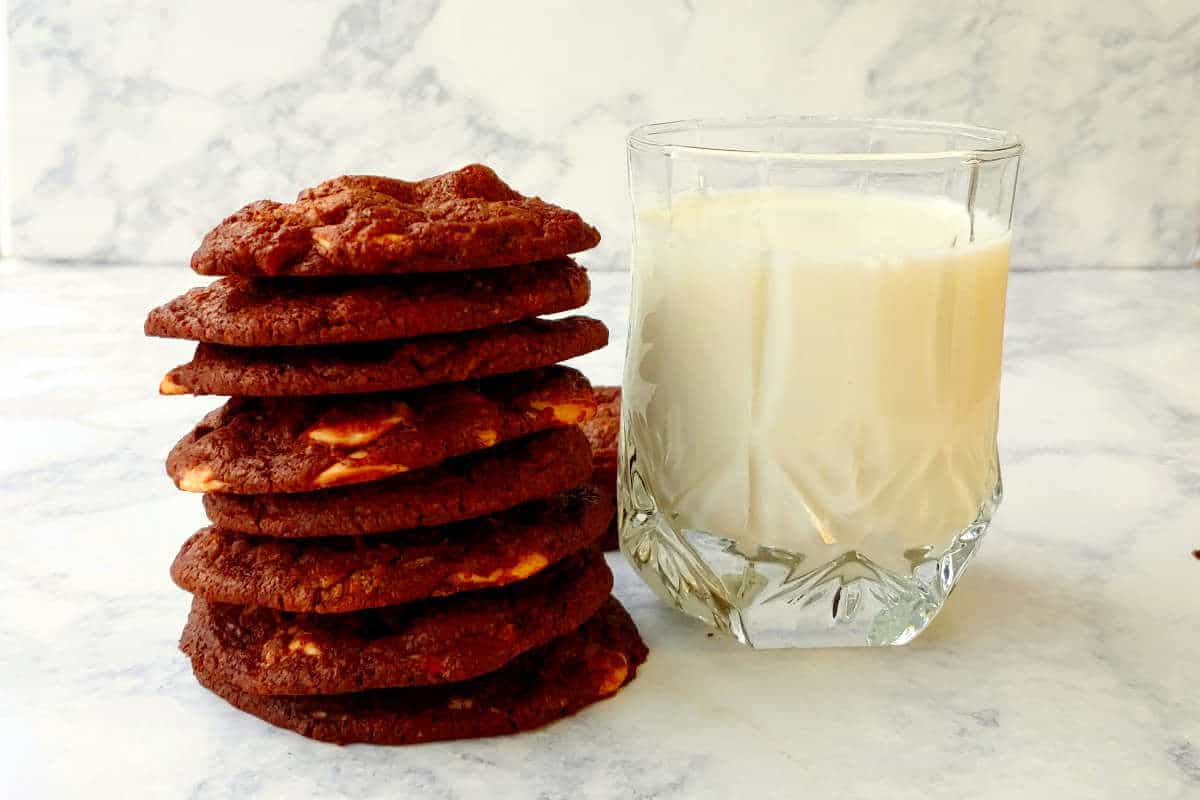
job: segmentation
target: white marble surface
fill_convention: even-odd
[[[188,344],[143,339],[140,326],[148,308],[196,281],[184,268],[34,267],[12,261],[0,265],[0,587],[0,797],[345,798],[669,798],[1200,798],[1200,702],[1195,683],[1200,654],[1200,563],[1190,553],[1200,546],[1200,271],[1029,272],[1012,277],[1001,436],[1008,496],[979,558],[931,630],[906,649],[752,652],[715,637],[658,604],[621,563],[617,565],[618,595],[631,609],[652,651],[637,680],[613,699],[540,732],[508,738],[395,749],[317,744],[237,712],[196,685],[175,646],[189,600],[167,577],[177,547],[203,520],[198,499],[174,490],[160,467],[165,451],[216,399],[160,398],[154,393],[162,371],[187,356]],[[592,311],[615,327],[614,345],[581,363],[597,382],[618,379],[624,324],[625,276],[598,274]]]
[[[728,0],[610,0],[606,2],[427,0],[8,0],[13,125],[11,194],[0,187],[0,207],[12,200],[14,237],[6,252],[33,257],[168,261],[189,250],[205,230],[230,211],[228,198],[290,197],[303,186],[346,171],[421,177],[479,159],[489,162],[515,184],[580,210],[607,235],[592,262],[599,268],[625,268],[628,237],[623,136],[634,124],[703,115],[827,113],[886,115],[973,122],[1018,130],[1029,143],[1019,192],[1015,265],[1063,267],[1184,265],[1200,255],[1200,8],[1194,0],[1123,2],[1020,0],[829,0],[732,2]]]

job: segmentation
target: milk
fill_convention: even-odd
[[[657,509],[676,528],[708,532],[734,540],[743,552],[760,544],[827,559],[852,549],[897,570],[927,554],[938,552],[975,518],[1000,481],[995,446],[1009,240],[1004,223],[977,214],[973,222],[960,203],[894,194],[768,188],[740,191],[676,194],[669,208],[638,208],[634,259],[635,291],[625,378],[625,436]]]

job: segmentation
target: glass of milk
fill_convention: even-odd
[[[906,644],[937,615],[979,545],[1002,495],[996,440],[1010,224],[1022,142],[1007,132],[963,125],[887,120],[803,117],[738,120],[692,120],[643,126],[629,135],[628,151],[635,226],[630,327],[624,381],[619,487],[621,549],[647,583],[671,605],[755,647]]]

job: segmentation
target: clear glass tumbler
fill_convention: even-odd
[[[1002,494],[996,439],[1011,215],[1022,143],[1010,133],[972,126],[887,120],[800,117],[739,120],[693,120],[644,126],[629,135],[628,150],[635,226],[631,315],[624,385],[619,485],[621,548],[643,579],[669,604],[755,647],[904,644],[919,634],[939,611],[984,535]]]

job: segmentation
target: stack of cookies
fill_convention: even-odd
[[[604,324],[586,317],[537,318],[581,306],[589,297],[587,273],[566,255],[594,246],[600,236],[575,213],[514,192],[488,168],[477,165],[416,183],[366,176],[338,178],[302,192],[295,203],[252,202],[209,232],[191,262],[195,272],[223,277],[150,312],[146,334],[198,340],[194,359],[165,375],[161,393],[231,395],[176,445],[166,463],[178,488],[202,494],[211,524],[188,539],[172,566],[172,577],[195,597],[181,644],[200,682],[238,708],[321,741],[393,744],[501,734],[537,727],[612,694],[632,678],[647,653],[628,614],[610,595],[612,578],[599,547],[614,515],[612,491],[591,488],[592,452],[581,425],[597,415],[597,398],[584,376],[556,363],[605,345]]]

